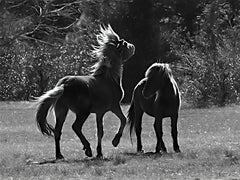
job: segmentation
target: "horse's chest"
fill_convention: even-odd
[[[111,84],[107,82],[103,82],[100,84],[97,85],[99,86],[95,86],[91,88],[91,93],[92,111],[97,112],[107,111],[110,110],[113,104],[119,103],[123,95],[123,92],[121,86],[116,84]]]
[[[122,86],[118,85],[116,85],[114,89],[113,87],[112,95],[113,93],[113,98],[117,101],[119,102],[123,97],[124,96],[124,92]]]

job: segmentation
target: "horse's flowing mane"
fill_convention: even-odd
[[[145,74],[145,77],[150,76],[154,73],[153,71],[156,67],[160,72],[160,70],[163,71],[163,72],[167,77],[172,78],[173,78],[172,71],[169,66],[169,64],[165,63],[153,63],[147,70]]]
[[[177,88],[175,79],[173,77],[172,71],[170,67],[169,68],[169,64],[165,63],[155,63],[151,65],[147,70],[145,74],[145,77],[149,77],[153,75],[157,72],[162,71],[165,76],[163,77],[167,78],[168,81],[171,82],[172,85],[175,93],[175,95],[177,91],[176,88]]]
[[[93,75],[99,75],[103,74],[107,76],[112,76],[113,80],[114,79],[121,77],[122,71],[122,66],[120,63],[114,62],[116,63],[110,62],[114,59],[109,59],[112,58],[107,56],[107,51],[109,51],[108,46],[110,44],[114,45],[114,44],[120,40],[119,36],[114,32],[110,25],[106,26],[108,27],[102,26],[100,28],[100,32],[97,36],[97,41],[98,45],[93,47],[92,56],[99,60],[98,61],[95,65],[92,66],[93,70],[92,69]]]

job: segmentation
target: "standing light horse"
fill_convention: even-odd
[[[131,138],[133,127],[134,127],[137,138],[137,151],[142,153],[142,143],[141,139],[142,123],[142,117],[144,112],[153,117],[155,117],[154,128],[157,138],[156,153],[163,152],[167,152],[166,148],[162,139],[163,134],[162,127],[162,119],[166,117],[171,117],[171,132],[173,140],[173,148],[175,152],[180,152],[177,136],[178,132],[177,127],[178,114],[180,106],[180,95],[178,87],[174,79],[170,68],[168,64],[154,63],[148,69],[145,74],[145,78],[140,81],[136,86],[134,90],[133,96],[130,107],[128,113],[128,122],[130,125],[130,136]]]
[[[135,51],[135,46],[120,38],[113,30],[109,24],[108,27],[100,27],[100,33],[97,37],[98,46],[94,47],[93,54],[99,61],[93,66],[95,68],[92,75],[86,76],[67,76],[60,79],[54,88],[38,98],[38,104],[39,104],[36,115],[36,120],[40,130],[45,135],[51,136],[53,132],[55,139],[56,159],[62,159],[64,158],[60,150],[60,139],[63,125],[69,109],[76,114],[76,119],[72,126],[73,130],[81,140],[86,156],[91,157],[92,155],[90,144],[83,134],[82,131],[82,126],[91,112],[96,114],[98,145],[97,146],[97,157],[102,157],[102,147],[101,143],[103,135],[103,116],[107,111],[111,111],[120,119],[121,123],[117,133],[112,142],[113,146],[116,147],[119,143],[126,123],[126,119],[120,107],[120,102],[123,96],[123,92],[121,84],[123,63],[133,55]],[[48,112],[52,106],[54,110],[56,119],[56,124],[54,129],[46,120]]]

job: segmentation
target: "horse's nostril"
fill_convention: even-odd
[[[133,55],[135,52],[135,46],[134,45],[130,45],[132,46]]]

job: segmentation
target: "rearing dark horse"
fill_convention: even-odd
[[[133,96],[130,107],[128,112],[128,116],[130,127],[130,138],[132,133],[133,127],[134,127],[136,133],[137,139],[137,151],[142,153],[142,143],[141,139],[142,123],[142,117],[144,112],[153,117],[155,117],[154,127],[156,134],[157,138],[156,153],[159,153],[160,151],[167,152],[166,148],[162,139],[163,134],[162,127],[162,119],[166,117],[171,117],[171,126],[172,130],[171,132],[173,140],[173,147],[175,152],[180,152],[177,136],[178,135],[177,126],[178,114],[180,106],[180,95],[179,90],[177,84],[172,75],[171,69],[170,69],[168,64],[155,63],[149,67],[145,74],[145,78],[140,81],[136,86],[134,90]]]
[[[53,133],[55,138],[56,155],[56,159],[62,159],[64,158],[60,150],[60,140],[62,128],[69,109],[76,114],[76,119],[72,126],[72,128],[80,139],[83,145],[83,150],[85,150],[85,154],[90,157],[92,156],[92,150],[88,141],[82,133],[82,126],[91,112],[96,114],[98,145],[97,146],[97,157],[102,157],[102,149],[101,142],[103,135],[103,116],[107,111],[111,111],[120,119],[121,123],[119,129],[112,142],[115,147],[119,144],[126,122],[126,117],[124,116],[120,107],[120,102],[123,96],[123,92],[121,84],[122,74],[122,64],[133,55],[135,51],[135,46],[120,38],[113,30],[109,24],[108,27],[100,27],[100,33],[97,37],[98,46],[93,51],[93,53],[99,61],[95,64],[93,74],[88,76],[67,76],[60,79],[54,88],[37,99],[39,104],[36,116],[37,123],[42,133],[49,136]],[[56,124],[54,129],[47,121],[46,118],[50,107],[53,107],[56,118]]]

